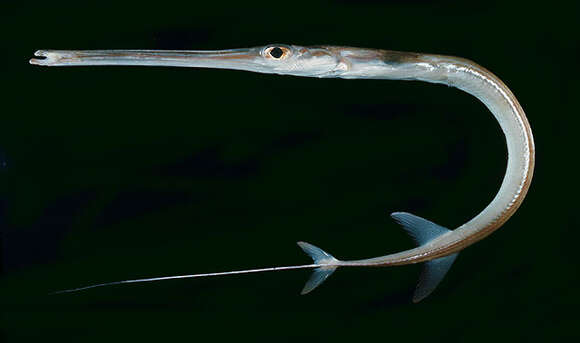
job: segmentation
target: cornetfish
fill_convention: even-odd
[[[231,69],[262,73],[324,78],[414,80],[443,84],[455,87],[476,97],[489,109],[499,124],[505,136],[508,155],[506,172],[498,192],[491,202],[475,217],[453,230],[444,227],[410,213],[396,212],[391,215],[414,239],[418,245],[416,248],[380,257],[347,261],[339,260],[316,246],[303,242],[297,243],[313,260],[313,264],[253,269],[213,273],[158,277],[110,282],[56,292],[63,293],[116,284],[158,281],[172,279],[203,277],[308,268],[314,268],[313,274],[301,292],[307,294],[319,285],[339,267],[377,267],[403,265],[426,262],[412,300],[417,302],[428,296],[442,280],[456,258],[459,251],[484,238],[503,225],[521,205],[531,183],[534,168],[535,150],[531,128],[521,106],[513,94],[500,79],[484,68],[469,60],[451,56],[336,46],[302,46],[282,44],[270,44],[260,47],[211,51],[145,50],[38,50],[29,63],[42,66],[86,66],[107,65],[130,66],[164,66]]]

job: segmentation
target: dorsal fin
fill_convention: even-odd
[[[328,264],[331,266],[324,266],[315,268],[310,278],[306,283],[301,293],[303,295],[309,293],[325,281],[336,269],[339,261],[331,255],[319,248],[311,244],[304,242],[296,242],[313,260],[315,264]]]
[[[394,212],[390,216],[401,225],[415,241],[419,246],[425,244],[441,235],[451,231],[448,229],[418,216],[404,212]]]
[[[449,255],[426,262],[420,277],[419,282],[413,296],[413,302],[418,302],[427,297],[437,286],[442,280],[450,268],[459,253]],[[409,234],[416,242],[420,246],[426,244],[430,241],[452,230],[450,230],[418,216],[404,212],[396,212],[391,214],[392,218],[396,220]]]

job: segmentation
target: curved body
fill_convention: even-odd
[[[513,94],[502,81],[490,72],[473,62],[462,58],[437,55],[405,53],[389,51],[377,51],[376,55],[380,56],[373,65],[353,63],[353,71],[339,77],[350,78],[360,78],[372,73],[372,78],[415,80],[444,84],[458,88],[478,98],[491,112],[500,125],[505,136],[508,153],[508,160],[505,176],[498,192],[490,204],[472,219],[452,231],[438,237],[426,244],[410,250],[381,257],[356,261],[343,262],[347,265],[400,265],[425,261],[455,253],[485,237],[503,225],[515,212],[522,202],[530,185],[534,168],[535,154],[533,137],[529,123],[521,106]]]
[[[418,301],[429,295],[441,280],[455,259],[457,252],[489,235],[500,227],[511,217],[521,204],[529,188],[534,168],[534,144],[531,129],[524,112],[514,95],[500,79],[482,67],[466,59],[448,56],[369,49],[332,46],[301,47],[292,45],[275,44],[256,48],[210,51],[95,50],[91,51],[79,51],[39,50],[35,55],[42,58],[30,59],[31,64],[50,66],[125,65],[136,66],[165,66],[234,69],[256,72],[312,77],[359,79],[413,80],[444,84],[458,88],[476,97],[489,109],[499,124],[505,136],[508,154],[506,173],[497,194],[488,206],[470,220],[454,230],[449,230],[419,217],[404,213],[394,213],[393,217],[411,233],[420,245],[416,248],[380,257],[350,261],[341,261],[318,248],[307,243],[298,243],[314,260],[315,264],[283,267],[276,267],[227,272],[164,277],[119,281],[74,289],[70,291],[121,283],[146,282],[178,278],[201,277],[293,269],[317,268],[302,293],[309,292],[324,281],[336,268],[346,266],[387,266],[426,262],[426,267],[413,300]]]

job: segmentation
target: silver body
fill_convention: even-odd
[[[90,286],[72,290],[77,290],[113,284],[164,280],[174,278],[199,277],[304,268],[316,268],[326,273],[315,280],[311,279],[309,291],[319,284],[339,266],[377,266],[402,265],[440,259],[457,252],[490,234],[501,226],[517,209],[523,200],[530,184],[534,167],[534,145],[532,133],[522,108],[515,97],[502,81],[482,67],[466,59],[447,56],[333,46],[304,47],[290,45],[276,44],[256,48],[213,51],[177,51],[111,50],[77,51],[42,50],[36,52],[37,58],[31,60],[31,64],[51,66],[122,65],[215,68],[244,70],[253,72],[312,77],[362,79],[416,80],[453,86],[474,96],[487,106],[499,124],[505,136],[508,154],[506,173],[497,194],[488,206],[470,220],[454,230],[443,233],[414,249],[379,257],[352,261],[341,261],[306,243],[298,243],[314,258],[314,264],[309,265],[267,268],[228,272],[177,276],[121,281]],[[431,292],[440,280],[424,293],[419,300]]]

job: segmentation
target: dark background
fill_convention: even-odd
[[[375,1],[273,1],[224,3],[219,1],[155,2],[1,2],[0,11],[2,39],[0,139],[0,341],[198,341],[202,340],[263,341],[541,341],[577,337],[578,275],[577,159],[579,45],[577,23],[579,7],[557,2]],[[498,190],[505,167],[505,144],[500,129],[484,106],[468,95],[450,87],[414,82],[296,78],[234,71],[130,67],[41,68],[27,64],[35,49],[216,49],[256,46],[274,42],[308,45],[329,44],[448,54],[469,58],[493,71],[511,87],[526,111],[535,134],[537,153],[536,176],[523,206],[499,232],[464,251],[438,289],[420,305],[409,301],[421,266],[338,270],[324,285],[306,297],[298,295],[310,271],[297,271],[107,287],[74,294],[48,296],[50,291],[124,279],[310,263],[294,242],[310,241],[342,259],[373,257],[414,247],[402,229],[387,216],[392,211],[409,211],[454,229],[484,208]]]

